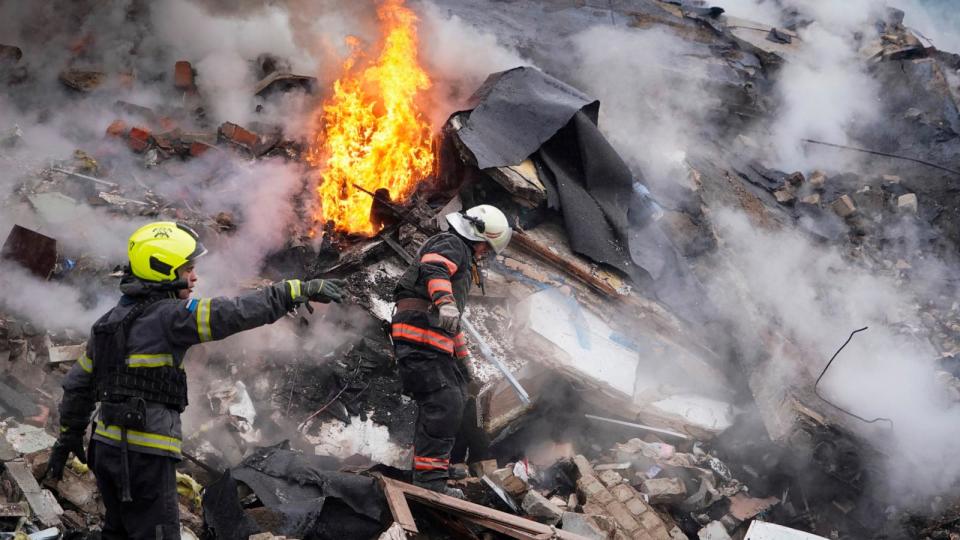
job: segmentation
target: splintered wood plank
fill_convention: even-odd
[[[523,231],[515,230],[512,237],[512,246],[516,249],[533,255],[559,268],[588,286],[605,298],[610,299],[616,299],[620,297],[616,289],[608,283],[593,275],[587,270],[565,259],[561,256],[535,240]]]
[[[398,489],[389,479],[381,477],[381,482],[387,502],[394,520],[406,531],[414,533],[419,533],[418,529],[408,505],[403,491]]]
[[[460,515],[465,519],[472,520],[486,520],[497,523],[502,532],[517,538],[527,539],[533,536],[544,535],[548,538],[553,538],[552,534],[562,540],[587,540],[585,537],[553,528],[547,525],[518,516],[452,497],[409,484],[386,478],[382,478],[383,483],[390,485],[390,489],[396,489],[415,501]]]

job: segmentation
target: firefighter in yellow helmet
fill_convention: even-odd
[[[467,363],[468,353],[465,338],[458,325],[474,278],[476,261],[492,250],[499,253],[508,245],[512,232],[506,217],[499,209],[489,205],[480,205],[463,212],[452,213],[445,216],[451,230],[431,237],[422,246],[415,261],[408,267],[395,289],[396,310],[392,319],[391,333],[404,389],[417,402],[418,410],[414,439],[413,478],[415,484],[449,495],[462,496],[459,491],[446,486],[452,452],[467,401],[466,388],[471,376]],[[484,456],[471,456],[473,461]]]
[[[177,222],[154,222],[139,228],[128,240],[128,266],[120,285],[122,295],[118,303],[93,325],[86,352],[72,368],[63,382],[64,394],[60,407],[60,435],[49,460],[48,475],[59,480],[71,452],[84,462],[88,457],[106,508],[102,534],[103,538],[162,539],[180,538],[175,466],[181,458],[182,433],[180,416],[187,404],[187,382],[183,364],[186,351],[195,344],[222,339],[238,332],[274,322],[307,301],[341,302],[344,283],[340,280],[286,280],[234,298],[190,298],[198,278],[193,263],[206,252],[195,231]],[[90,447],[84,452],[83,441],[96,403],[101,405],[93,426]]]

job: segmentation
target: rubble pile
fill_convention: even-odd
[[[771,135],[788,101],[776,88],[791,63],[801,63],[813,15],[785,8],[780,27],[737,18],[703,2],[650,0],[622,3],[494,3],[504,18],[489,20],[490,2],[439,1],[451,15],[513,44],[520,28],[538,28],[522,40],[529,64],[489,74],[462,109],[451,110],[436,139],[437,169],[404,201],[355,185],[369,200],[374,236],[347,233],[317,218],[315,141],[285,112],[288,98],[316,109],[328,80],[293,73],[290,61],[267,50],[246,67],[253,122],[218,118],[218,96],[203,81],[217,76],[215,66],[181,58],[154,71],[111,70],[88,61],[98,42],[92,33],[71,41],[66,62],[47,78],[26,44],[0,44],[0,83],[18,105],[52,84],[72,108],[94,103],[111,112],[93,138],[72,134],[72,153],[37,160],[30,126],[0,126],[0,169],[5,233],[0,264],[4,289],[0,328],[0,536],[19,539],[86,538],[102,527],[103,506],[92,471],[72,459],[61,482],[46,478],[46,466],[57,435],[63,377],[85,354],[89,325],[114,302],[123,264],[122,250],[93,248],[87,221],[119,228],[148,219],[171,219],[193,225],[211,248],[254,253],[241,261],[257,279],[239,285],[251,289],[282,278],[346,277],[351,305],[292,313],[268,332],[191,348],[185,365],[191,388],[177,482],[184,538],[522,538],[617,539],[960,538],[960,498],[954,484],[916,491],[904,478],[937,466],[903,451],[903,420],[857,409],[856,389],[831,387],[827,369],[842,370],[843,354],[824,359],[821,336],[798,331],[786,312],[770,306],[756,291],[806,306],[821,300],[831,313],[848,311],[830,300],[850,288],[852,318],[866,317],[875,300],[857,279],[842,278],[813,294],[766,286],[769,270],[742,265],[758,234],[802,239],[830,274],[854,271],[889,284],[912,300],[880,320],[880,350],[908,344],[917,366],[901,375],[905,387],[922,371],[922,387],[944,419],[960,404],[960,303],[955,301],[960,170],[959,57],[928,45],[895,8],[870,16],[875,33],[851,36],[857,69],[888,90],[875,97],[886,123],[849,122],[849,141],[794,140],[807,153],[802,170],[777,157]],[[465,314],[476,372],[465,424],[449,484],[463,491],[463,500],[412,485],[410,467],[417,405],[403,393],[389,335],[395,283],[428,237],[448,227],[442,216],[482,202],[502,207],[516,228],[509,248],[482,263]],[[600,20],[623,32],[662,32],[694,49],[674,66],[657,61],[648,67],[676,87],[697,86],[718,101],[703,122],[715,129],[672,162],[671,181],[645,175],[607,123],[622,111],[606,110],[566,61],[566,39]],[[296,218],[277,234],[259,234],[262,222],[278,220],[275,197]],[[37,289],[54,288],[67,299],[37,316]],[[270,167],[281,167],[294,181],[281,182]],[[39,118],[50,112],[22,105]],[[144,87],[157,96],[138,101]]]

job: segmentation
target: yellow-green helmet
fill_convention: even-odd
[[[128,257],[131,271],[138,278],[153,282],[169,282],[177,279],[176,270],[185,264],[205,254],[207,250],[200,242],[196,232],[184,224],[168,221],[145,224],[131,235],[128,245]]]

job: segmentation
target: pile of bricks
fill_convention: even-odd
[[[587,459],[582,455],[577,455],[574,460],[579,476],[577,483],[578,492],[584,513],[590,516],[602,529],[612,533],[614,539],[630,539],[679,540],[687,538],[670,519],[662,517],[644,500],[643,495],[626,482],[620,474],[613,470],[607,470],[596,473]]]

